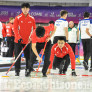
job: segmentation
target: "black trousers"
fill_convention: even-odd
[[[1,53],[1,46],[2,38],[0,38],[0,55]]]
[[[50,64],[49,58],[50,59],[51,45],[51,41],[47,42],[47,43],[44,54],[45,56],[44,63],[42,71],[42,73],[46,73],[48,68]],[[31,53],[30,59],[31,63],[30,61],[31,64],[28,64],[32,66],[30,67],[29,65],[30,70],[32,70],[34,62],[35,61],[37,56],[35,55],[33,51]],[[45,42],[43,43],[36,43],[36,48],[38,53],[40,53],[41,49],[43,49],[45,44]]]
[[[26,69],[29,69],[29,65],[28,65],[30,61],[30,53],[31,45],[29,43],[28,45],[25,49],[24,52],[24,56],[26,59]],[[26,44],[23,44],[15,43],[15,48],[14,52],[15,54],[15,58],[17,58],[17,57],[21,51],[22,49],[25,45]],[[20,72],[21,66],[20,68],[21,60],[21,55],[17,61],[16,60],[15,66],[15,70],[16,72]]]
[[[90,39],[82,39],[82,42],[84,54],[84,60],[88,65],[88,61],[90,56]]]
[[[57,43],[59,37],[63,37],[67,38],[64,36],[55,36],[53,42],[53,44]]]
[[[56,57],[57,56],[54,57],[53,66],[55,68],[59,68],[60,69],[62,67],[59,67],[63,65],[64,67],[63,66],[63,71],[67,71],[67,69],[70,63],[70,58],[68,54],[62,58]]]
[[[8,52],[7,53],[7,57],[12,57],[13,56],[14,48],[14,37],[13,36],[11,37],[7,37],[7,44],[9,48]]]
[[[0,38],[0,46],[1,44],[2,38]]]
[[[90,49],[91,61],[91,66],[90,66],[92,69],[92,39],[90,39]]]
[[[71,46],[74,53],[75,55],[75,51],[76,43],[69,43],[70,47]]]

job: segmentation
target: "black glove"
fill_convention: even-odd
[[[19,43],[23,42],[23,40],[21,39],[19,39],[18,42]]]
[[[92,40],[92,35],[91,38]]]
[[[76,70],[72,69],[72,76],[77,76],[75,71]]]

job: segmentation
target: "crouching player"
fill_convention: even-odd
[[[67,69],[70,63],[71,60],[71,62],[72,76],[76,76],[75,67],[75,56],[72,49],[69,44],[64,41],[66,41],[65,37],[59,37],[57,43],[52,46],[50,59],[51,63],[50,65],[47,74],[49,72],[50,73],[51,68],[52,70],[52,63],[54,68],[59,68],[59,74],[66,74]]]

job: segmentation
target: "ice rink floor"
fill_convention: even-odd
[[[29,77],[25,77],[25,70],[21,70],[20,75],[21,76],[17,77],[15,76],[15,72],[13,71],[11,71],[8,73],[9,77],[3,77],[1,76],[5,75],[6,72],[0,72],[0,92],[92,92],[92,76],[80,76],[83,75],[92,75],[92,73],[88,71],[85,71],[82,65],[78,65],[77,67],[76,65],[76,72],[78,76],[75,77],[71,76],[71,70],[69,67],[66,75],[53,75],[53,73],[56,74],[54,73],[58,73],[58,69],[54,70],[51,71],[52,74],[51,74],[44,78],[45,77],[35,78]],[[40,69],[41,71],[41,68]]]

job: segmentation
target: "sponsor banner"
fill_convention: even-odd
[[[33,17],[34,15],[34,17],[36,21],[36,23],[47,23],[51,20],[55,20],[54,21],[58,19],[59,17],[60,19],[60,11],[63,10],[67,10],[68,12],[68,16],[67,20],[70,21],[72,20],[73,21],[76,23],[78,23],[80,19],[83,19],[83,14],[85,11],[89,11],[91,16],[90,18],[92,18],[92,7],[64,7],[56,6],[52,7],[44,6],[31,6],[30,9],[30,13]],[[0,6],[0,21],[5,22],[9,20],[9,17],[15,17],[21,13],[21,8],[18,6]]]

